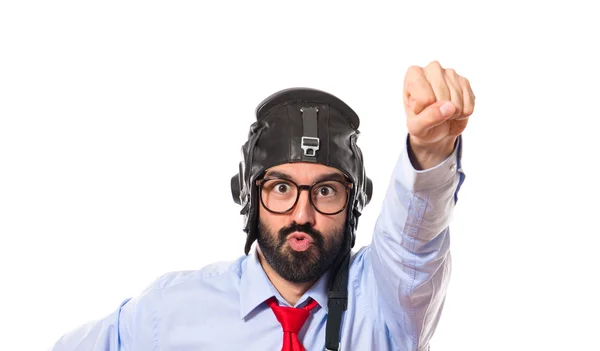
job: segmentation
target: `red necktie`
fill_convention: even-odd
[[[306,321],[309,315],[309,311],[317,305],[317,302],[311,299],[305,307],[301,308],[295,308],[283,306],[279,306],[275,297],[273,297],[266,301],[269,306],[273,311],[278,321],[281,323],[283,331],[283,344],[282,351],[306,351],[305,349],[298,339],[298,333]]]

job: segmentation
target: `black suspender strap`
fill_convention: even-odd
[[[347,304],[348,296],[347,289],[349,269],[349,262],[350,256],[348,253],[343,259],[340,265],[333,285],[329,291],[328,302],[328,318],[326,328],[326,346],[325,351],[340,351],[340,336],[342,317],[344,312],[347,308]]]

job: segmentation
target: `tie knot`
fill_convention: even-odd
[[[284,332],[288,332],[298,334],[307,319],[309,315],[309,311],[313,309],[317,304],[317,302],[311,299],[305,307],[299,308],[295,308],[283,306],[279,306],[276,299],[274,297],[267,300],[267,303],[274,313],[277,319],[280,323]]]

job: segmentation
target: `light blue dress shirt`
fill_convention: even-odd
[[[353,254],[349,271],[348,308],[342,321],[341,350],[362,351],[377,350],[426,351],[441,314],[451,270],[449,223],[464,176],[460,165],[462,141],[460,136],[452,155],[442,163],[428,170],[416,171],[410,162],[405,147],[395,167],[373,235],[372,243]],[[63,336],[53,347],[52,351],[281,351],[283,335],[281,326],[264,300],[275,295],[282,305],[288,305],[269,281],[258,260],[256,252],[252,252],[232,262],[212,264],[199,270],[168,273],[156,280],[138,297],[125,300],[118,309],[104,319],[89,323]],[[307,351],[324,351],[327,314],[327,289],[328,273],[305,293],[296,306],[304,306],[310,296],[319,303],[298,335]]]

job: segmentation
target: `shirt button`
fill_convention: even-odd
[[[454,163],[452,166],[451,164],[450,170],[451,172],[455,172],[456,170],[456,166]]]

